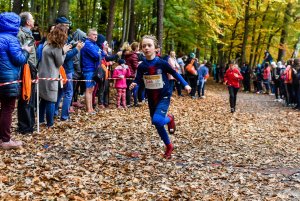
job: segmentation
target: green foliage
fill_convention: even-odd
[[[225,53],[232,51],[231,57],[234,57],[235,53],[240,53],[243,41],[245,10],[246,1],[242,0],[165,0],[164,19],[164,46],[163,50],[166,52],[172,49],[184,52],[194,51],[196,48],[200,49],[200,55],[207,56],[211,46],[218,46],[219,50]],[[261,58],[261,50],[269,47],[270,51],[273,55],[277,55],[282,31],[283,29],[287,31],[285,38],[286,58],[290,57],[300,32],[300,5],[299,0],[250,0],[249,27],[248,42],[246,48],[246,55],[249,59],[251,50],[258,49],[254,54]],[[72,22],[73,29],[80,28],[85,31],[89,28],[96,27],[100,33],[104,34],[107,26],[107,22],[100,21],[108,17],[110,0],[69,0],[70,11],[69,18]],[[146,34],[156,34],[157,10],[156,0],[135,0],[135,16],[136,20],[135,25],[136,41]],[[46,29],[48,22],[51,10],[49,6],[53,4],[54,0],[37,0],[33,2],[35,6],[33,13],[36,20],[42,28]],[[124,1],[117,1],[116,9],[114,19],[113,39],[121,40],[123,28],[123,7]],[[0,12],[9,11],[12,7],[13,0],[0,1]],[[293,5],[289,15],[285,15],[285,10],[289,2]],[[55,9],[52,14],[57,15]],[[249,42],[254,38],[254,43]],[[58,6],[60,0],[56,0]],[[29,10],[31,5],[28,2]]]

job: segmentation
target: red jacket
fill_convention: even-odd
[[[240,84],[239,81],[244,79],[243,78],[243,77],[238,69],[236,68],[233,69],[229,68],[226,72],[224,76],[224,81],[228,86],[232,86],[236,88],[240,88]],[[238,77],[235,77],[234,75],[235,73],[238,74]]]
[[[139,62],[137,53],[133,52],[132,52],[125,54],[125,57],[126,65],[128,65],[130,72],[130,76],[128,77],[133,78],[135,77],[135,76],[138,65],[138,61]]]

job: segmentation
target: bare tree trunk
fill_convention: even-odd
[[[228,62],[230,61],[232,52],[233,44],[234,40],[236,36],[236,32],[239,22],[240,22],[239,19],[237,19],[235,24],[233,30],[231,37],[229,49]]]
[[[129,33],[128,40],[131,44],[135,39],[135,0],[131,0],[130,16],[130,22]]]
[[[58,17],[65,16],[63,17],[69,18],[69,0],[60,0],[59,3]]]
[[[23,4],[22,9],[24,11],[29,11],[28,0],[23,0]]]
[[[30,8],[30,12],[35,12],[35,6],[36,8],[34,0],[31,0],[30,3],[31,7]]]
[[[249,21],[250,17],[249,14],[250,4],[250,0],[248,0],[246,4],[245,11],[245,17],[244,22],[245,20],[244,31],[242,47],[241,55],[242,59],[240,65],[244,64],[246,61],[246,48],[248,40],[249,28]]]
[[[158,9],[157,18],[157,34],[158,42],[160,49],[160,53],[162,53],[163,41],[163,24],[164,8],[164,0],[157,0]]]
[[[57,0],[53,0],[53,4],[51,4],[51,0],[48,0],[48,5],[49,17],[49,21],[48,23],[52,24],[55,22],[56,12],[55,14],[56,8]]]
[[[252,33],[251,46],[250,54],[249,63],[249,67],[252,68],[254,55],[255,40],[256,36],[255,31],[256,31],[257,19],[257,12],[259,9],[259,0],[256,1],[256,6],[255,17],[253,21]]]
[[[292,57],[293,58],[297,58],[299,53],[300,47],[300,35],[298,39],[298,40],[294,47],[294,51]]]
[[[125,41],[129,42],[128,41],[129,33],[131,18],[131,6],[132,0],[128,0],[127,9],[127,14],[126,29],[126,34]]]
[[[109,45],[112,40],[112,35],[114,23],[114,17],[116,5],[116,0],[110,0],[109,11],[108,25],[107,27],[106,34],[108,43]]]
[[[127,29],[126,31],[127,25],[127,14],[128,10],[127,7],[128,9],[127,3],[128,5],[128,0],[124,0],[123,11],[123,29],[122,29],[123,31],[122,36],[121,45],[125,42],[126,38],[126,33]]]
[[[155,23],[151,23],[151,19],[149,16],[148,21],[148,26],[150,26],[150,30],[149,28],[147,33],[149,33],[149,30],[151,34],[157,33],[155,32],[157,31],[156,28]],[[157,2],[158,1],[154,0],[152,6],[153,7],[152,10],[152,18],[153,20],[156,16],[157,18],[157,11],[158,13],[157,8]]]
[[[108,4],[106,2],[102,1],[101,0],[101,5],[102,9],[100,15],[98,24],[98,28],[101,34],[102,33],[106,33],[108,20]]]
[[[253,64],[256,65],[257,61],[257,58],[259,63],[258,55],[259,57],[258,52],[258,51],[260,47],[261,42],[262,32],[260,31],[258,37],[256,41],[257,41],[256,47],[255,49],[254,60]],[[260,28],[260,30],[263,28],[263,22],[265,21],[267,13],[270,7],[269,1],[266,9],[262,18],[262,22]]]
[[[91,27],[94,27],[94,25],[96,14],[96,6],[97,0],[93,0],[92,14]]]
[[[22,10],[22,0],[14,0],[13,3],[12,13],[13,12],[14,12],[18,14],[20,14]]]
[[[288,31],[289,23],[289,16],[291,16],[292,4],[293,3],[289,2],[286,8],[284,18],[283,24],[283,28],[281,32],[280,43],[280,45],[278,55],[278,61],[282,61],[285,55],[286,51],[286,39]]]

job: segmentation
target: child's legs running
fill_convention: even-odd
[[[150,110],[154,111],[152,118],[152,122],[155,126],[158,132],[158,133],[165,144],[166,145],[170,144],[170,140],[167,132],[164,126],[170,122],[170,118],[169,118],[165,115],[167,114],[170,102],[170,98],[168,97],[166,97],[161,100],[155,108],[150,108]],[[152,113],[151,111],[150,113]]]

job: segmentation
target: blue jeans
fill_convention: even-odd
[[[133,91],[134,105],[136,105],[138,104],[138,92],[139,86],[137,85],[133,88],[132,93]]]
[[[54,122],[55,103],[56,102],[52,102],[42,99],[42,97],[40,103],[39,107],[40,111],[39,115],[40,123],[46,122],[45,121],[45,115],[46,113],[47,127],[49,127],[53,126]]]
[[[203,78],[203,80],[199,80],[199,86],[198,84],[197,89],[198,95],[199,97],[204,96],[205,86],[206,82],[204,80]]]
[[[58,94],[57,103],[56,101],[55,108],[55,115],[58,115],[59,106],[62,96],[63,98],[63,102],[61,114],[61,120],[65,120],[69,119],[69,108],[70,108],[73,95],[73,86],[72,82],[68,81],[67,81],[63,88],[64,89],[59,89]],[[67,79],[72,79],[72,73],[69,73],[65,75],[67,75]]]

